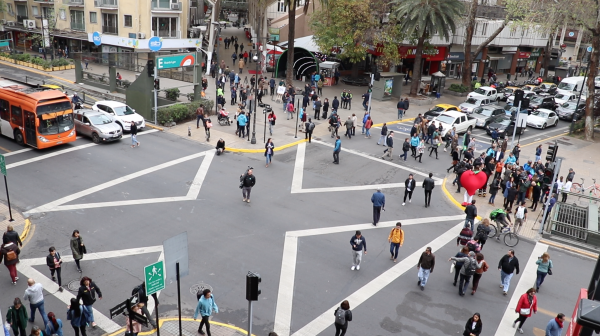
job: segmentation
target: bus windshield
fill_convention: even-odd
[[[49,118],[43,115],[38,116],[39,122],[38,133],[42,135],[50,135],[57,134],[65,132],[72,130],[74,126],[73,115],[72,113],[67,113],[63,115],[58,115],[54,117]]]

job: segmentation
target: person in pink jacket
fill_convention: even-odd
[[[537,304],[536,291],[534,288],[530,288],[525,294],[521,295],[515,310],[519,315],[517,319],[513,323],[513,329],[519,321],[518,331],[522,334],[524,333],[522,327],[527,318],[531,316],[533,313],[537,313]]]

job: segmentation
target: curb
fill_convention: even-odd
[[[21,235],[20,236],[21,241],[25,241],[25,240],[29,235],[31,228],[31,222],[29,218],[28,218],[26,219],[25,220],[25,226],[23,231]]]
[[[385,123],[389,125],[391,124],[395,124],[409,121],[413,121],[417,118],[409,118],[401,120],[396,120],[388,122]],[[372,127],[382,127],[384,123],[379,123],[377,124],[373,124]]]
[[[210,325],[217,325],[223,327],[229,328],[247,335],[247,330],[238,327],[233,325],[214,321],[210,321]],[[161,328],[163,323],[166,322],[177,321],[180,319],[177,317],[168,317],[164,318],[159,318],[159,328]],[[114,332],[110,333],[104,334],[104,336],[115,336],[125,331],[127,328],[123,327],[118,330]],[[150,335],[154,334],[156,329],[151,330],[138,333],[138,335]],[[184,321],[195,322],[193,321],[199,322],[192,318],[186,318],[182,317],[181,320]],[[252,336],[256,336],[254,333]]]
[[[599,259],[600,255],[585,251],[571,247],[567,245],[562,244],[546,240],[547,239],[542,239],[538,242],[542,243],[558,248],[566,250],[571,252],[589,257],[595,259]]]
[[[462,210],[466,209],[465,208],[465,207],[460,204],[450,193],[447,189],[445,185],[447,180],[447,177],[445,177],[442,183],[442,190],[448,199],[457,207]],[[477,216],[476,219],[481,221],[483,219],[481,216]]]
[[[242,149],[232,148],[226,147],[225,150],[228,151],[232,152],[249,153],[262,153],[266,150],[264,149]],[[273,148],[274,151],[280,151],[297,145],[301,143],[309,141],[307,139],[303,139],[288,144]]]
[[[158,130],[162,132],[164,132],[164,129],[160,127],[156,126],[152,124],[146,123],[146,126],[150,128]]]

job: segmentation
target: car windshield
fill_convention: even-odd
[[[537,116],[542,118],[546,118],[548,117],[548,113],[547,113],[543,111],[535,110],[537,111],[532,112],[532,115]]]
[[[435,120],[443,123],[452,125],[454,123],[455,119],[455,118],[445,114],[440,114]]]
[[[474,92],[481,95],[487,95],[487,91],[481,88],[479,88],[474,91]]]
[[[509,88],[507,88],[502,92],[510,94],[513,93],[514,90]]]
[[[128,106],[126,105],[124,106],[112,107],[112,108],[118,116],[131,115],[136,113]]]
[[[441,112],[445,111],[445,108],[439,106],[435,106],[429,110],[431,111],[429,112]]]
[[[478,105],[478,100],[473,98],[468,98],[465,102],[465,103],[470,104]]]
[[[498,117],[500,118],[496,118],[494,121],[495,124],[499,124],[504,126],[508,126],[510,122],[511,119],[506,117]]]
[[[574,110],[576,105],[576,103],[574,102],[569,102],[562,104],[561,107],[569,110]]]
[[[488,117],[492,115],[492,110],[481,108],[479,108],[474,111],[474,114],[478,114],[479,115]]]
[[[565,90],[573,90],[575,86],[575,84],[568,83],[562,82],[558,85],[558,89]]]
[[[531,98],[531,103],[538,104],[540,104],[542,102],[543,98],[541,97],[535,97]]]
[[[88,118],[93,125],[101,125],[108,124],[112,123],[112,121],[108,116],[101,114],[97,114],[99,115],[88,116]]]

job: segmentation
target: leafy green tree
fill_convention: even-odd
[[[425,42],[433,36],[437,32],[440,36],[448,41],[456,30],[456,23],[463,11],[463,4],[458,0],[393,0],[392,5],[394,18],[398,20],[401,31],[414,32],[417,38],[417,42],[415,58],[413,70],[413,79],[411,84],[410,97],[416,97],[421,79],[422,58]]]

